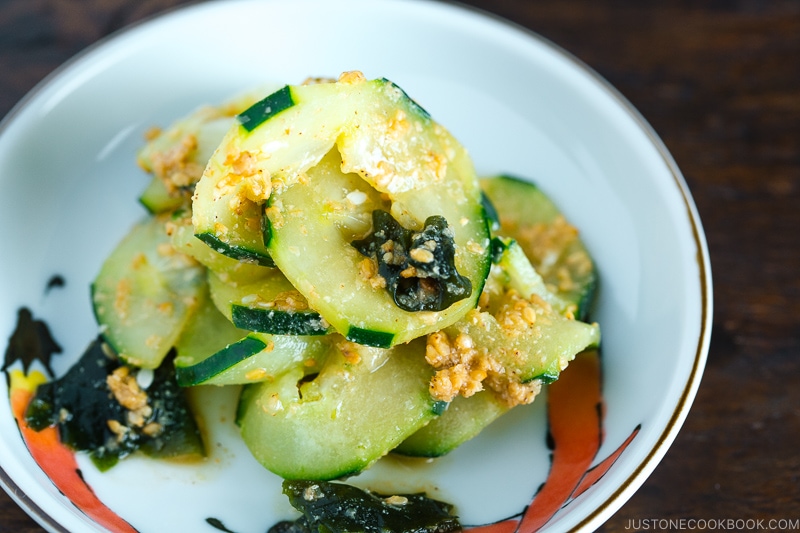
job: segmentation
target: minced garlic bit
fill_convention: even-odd
[[[451,340],[445,332],[439,331],[429,335],[426,347],[426,361],[437,370],[430,384],[430,392],[436,399],[449,402],[459,395],[469,397],[484,389],[483,383],[492,371],[497,372],[502,370],[501,366],[484,351],[479,351],[474,345],[472,338],[461,332],[456,338]]]
[[[276,295],[273,301],[275,308],[282,311],[302,311],[308,309],[308,303],[305,297],[298,290],[291,290],[282,292]]]
[[[359,264],[359,273],[362,279],[366,281],[373,289],[382,289],[386,287],[386,279],[379,274],[377,262],[374,258],[364,258]]]
[[[431,250],[421,247],[416,248],[412,248],[409,252],[410,257],[415,261],[422,263],[430,263],[434,261],[435,257]],[[433,243],[435,249],[435,242],[431,241],[427,241]]]
[[[192,160],[198,145],[196,136],[192,134],[187,134],[166,151],[153,153],[151,157],[153,172],[164,184],[171,195],[183,188],[187,188],[198,181],[202,176],[204,167]],[[153,135],[148,132],[148,136]]]
[[[506,386],[502,386],[492,389],[497,391],[501,400],[510,406],[521,405],[526,405],[532,403],[535,397],[541,392],[542,382],[537,379],[524,384],[519,382],[512,381],[503,383]]]
[[[398,495],[394,495],[383,499],[383,503],[387,505],[396,506],[402,506],[407,505],[409,501],[407,497]]]
[[[148,404],[148,397],[145,391],[142,390],[135,376],[130,373],[129,367],[125,366],[120,366],[107,376],[106,381],[107,385],[118,403],[129,411],[127,416],[129,425],[137,427],[143,427],[153,412],[152,408]],[[122,435],[115,426],[120,422],[109,421],[109,427],[117,436]]]
[[[350,341],[343,341],[338,344],[339,349],[341,352],[347,363],[355,365],[361,361],[361,355],[358,349],[357,344]]]
[[[125,320],[128,318],[130,301],[132,290],[132,285],[130,280],[126,278],[122,278],[117,284],[114,295],[114,300],[113,305],[114,311],[120,320]]]
[[[541,389],[540,379],[522,383],[515,372],[510,371],[484,347],[478,347],[467,332],[471,328],[484,328],[487,320],[496,321],[504,334],[511,338],[524,333],[535,338],[541,334],[541,325],[548,320],[543,316],[551,310],[549,304],[536,295],[526,299],[513,289],[498,296],[503,299],[493,314],[480,310],[489,304],[489,296],[481,299],[481,307],[469,312],[465,318],[469,326],[452,330],[435,332],[428,336],[426,348],[426,360],[436,371],[430,382],[429,391],[434,398],[449,402],[459,395],[469,397],[482,390],[488,389],[494,392],[498,398],[511,407],[532,402]]]
[[[162,425],[156,422],[150,422],[142,428],[142,432],[146,435],[151,437],[155,437],[159,435],[164,429]]]
[[[304,490],[303,495],[303,499],[307,501],[314,501],[325,495],[324,494],[318,484],[313,484],[308,486]]]
[[[366,193],[362,191],[358,190],[354,190],[347,193],[346,198],[352,205],[356,205],[355,206],[364,204],[368,198]]]
[[[245,199],[255,203],[261,203],[266,201],[270,197],[272,190],[272,185],[269,174],[258,166],[258,160],[256,155],[248,151],[236,151],[228,154],[226,158],[225,164],[231,168],[235,181],[239,184],[241,199]]]
[[[260,368],[255,368],[250,370],[246,372],[245,377],[248,381],[260,381],[266,379],[268,376],[266,369],[258,367]]]
[[[512,336],[518,335],[525,331],[529,331],[531,327],[535,325],[540,314],[548,312],[552,312],[551,306],[539,296],[535,294],[531,295],[531,299],[525,299],[516,291],[512,289],[506,292],[503,304],[495,314],[496,320],[506,333]]]
[[[273,227],[278,228],[282,227],[284,225],[285,221],[283,213],[282,206],[280,202],[276,202],[265,209],[265,213],[269,219],[270,222]]]
[[[162,242],[157,245],[156,250],[157,254],[163,257],[169,257],[175,255],[177,251],[174,246],[171,242]]]
[[[467,250],[473,253],[482,254],[486,247],[470,239],[466,245]]]
[[[140,409],[147,404],[147,395],[139,386],[134,376],[130,374],[130,369],[126,366],[120,366],[109,375],[106,380],[108,386],[118,403],[127,409],[132,410],[136,410]]]
[[[355,71],[350,71],[344,72],[338,77],[338,82],[342,83],[351,84],[365,82],[366,78],[362,72],[357,70]]]
[[[525,253],[545,280],[557,290],[568,291],[576,287],[575,278],[585,276],[590,273],[593,267],[591,259],[586,251],[573,245],[578,241],[579,235],[577,228],[572,225],[560,214],[552,222],[523,225],[504,223],[503,230],[508,233],[517,235],[517,239]]]
[[[109,419],[106,423],[110,431],[117,436],[117,442],[121,442],[126,436],[129,432],[130,428],[122,424],[118,421],[114,419]]]
[[[144,134],[145,141],[152,141],[159,137],[163,131],[161,127],[153,126],[148,129]]]
[[[394,116],[389,121],[387,130],[389,134],[395,138],[400,138],[408,134],[411,127],[411,125],[407,118],[406,114],[402,109],[398,109]]]

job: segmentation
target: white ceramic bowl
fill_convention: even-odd
[[[569,54],[532,33],[488,15],[446,3],[411,0],[282,1],[227,0],[179,9],[122,31],[86,51],[46,79],[7,116],[0,130],[0,227],[5,227],[0,264],[0,339],[10,338],[20,306],[47,322],[65,352],[52,360],[59,376],[76,359],[97,331],[89,301],[89,284],[112,247],[143,212],[135,200],[148,180],[133,162],[146,128],[166,124],[201,104],[212,103],[265,82],[297,83],[310,75],[331,76],[356,68],[371,77],[387,77],[402,87],[469,148],[480,174],[511,173],[533,179],[558,203],[581,232],[599,267],[600,287],[595,317],[603,327],[604,440],[594,463],[622,451],[605,475],[548,521],[543,530],[594,529],[615,512],[649,475],[676,436],[699,386],[708,346],[712,311],[710,267],[702,228],[686,185],[670,155],[646,122],[614,89]],[[205,518],[214,517],[236,532],[261,531],[293,512],[280,492],[280,480],[256,464],[238,438],[229,416],[218,428],[212,458],[201,466],[171,465],[133,457],[103,475],[79,454],[78,462],[84,477],[102,503],[139,531],[214,531]],[[546,400],[511,414],[449,456],[422,468],[382,462],[359,482],[421,490],[455,503],[464,524],[515,523],[548,475]],[[5,489],[47,530],[81,532],[104,530],[57,490],[29,455],[9,411],[6,380],[0,380],[0,478]],[[53,274],[63,276],[66,286],[45,290]]]

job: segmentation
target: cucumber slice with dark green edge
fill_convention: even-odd
[[[564,316],[573,317],[574,309],[574,304],[557,293],[552,292],[551,287],[535,269],[520,245],[517,241],[507,238],[495,238],[494,242],[502,246],[502,251],[496,261],[497,266],[503,277],[502,284],[504,289],[512,289],[523,295],[536,294],[553,307],[554,311]]]
[[[309,308],[306,298],[298,292],[278,269],[271,269],[268,275],[249,283],[239,283],[223,280],[220,276],[210,272],[208,278],[212,298],[219,311],[238,328],[251,331],[281,335],[323,335],[329,333],[332,328],[317,312]]]
[[[236,114],[253,105],[257,100],[255,93],[245,93],[216,106],[200,106],[162,130],[155,130],[149,134],[147,142],[137,153],[137,162],[142,169],[154,176],[140,197],[140,202],[154,215],[190,205],[194,185],[200,178],[207,162],[232,124]]]
[[[174,362],[176,369],[177,383],[182,386],[188,386],[202,384],[228,369],[225,365],[214,365],[214,368],[204,371],[198,371],[195,367],[200,363],[213,355],[245,337],[249,332],[238,329],[218,311],[206,289],[202,294],[200,304],[192,317],[187,323],[175,346],[176,354]]]
[[[487,310],[477,309],[469,314],[466,318],[442,330],[451,339],[456,339],[460,334],[471,338],[474,345],[497,361],[522,384],[538,379],[546,383],[554,381],[576,354],[587,348],[600,345],[600,326],[563,316],[547,302],[546,298],[534,293],[528,295],[509,288],[495,298]],[[520,302],[526,302],[524,313],[528,314],[531,320],[519,320],[515,315],[510,321],[505,313],[516,313],[514,308]]]
[[[328,349],[329,341],[326,337],[288,336],[251,333],[246,336],[221,348],[217,351],[203,358],[203,352],[196,352],[176,358],[176,374],[179,386],[209,385],[234,385],[254,383],[275,379],[290,370],[298,368],[308,372],[315,371],[324,360]]]
[[[495,230],[498,235],[510,237],[518,241],[526,255],[553,292],[576,306],[575,317],[586,319],[597,283],[597,276],[593,261],[576,228],[567,222],[557,205],[535,184],[513,176],[499,176],[481,179],[481,188],[499,213],[499,228]]]
[[[269,276],[275,269],[245,260],[238,260],[218,252],[196,237],[190,219],[185,217],[176,216],[168,224],[168,229],[173,246],[180,251],[192,257],[218,276],[227,281],[234,283],[250,283],[256,280]]]
[[[462,334],[468,335],[479,352],[487,355],[500,362],[509,374],[517,376],[522,383],[538,379],[544,384],[555,380],[576,354],[599,343],[599,327],[569,318],[570,312],[566,303],[551,293],[515,241],[508,239],[497,239],[499,255],[485,286],[480,308],[469,314],[467,318],[444,330],[451,340]],[[475,436],[492,422],[512,408],[513,403],[506,401],[495,390],[484,390],[470,397],[456,396],[450,404],[447,410],[396,448],[397,453],[413,456],[436,457],[448,453]],[[531,310],[536,313],[536,322],[522,328],[508,328],[503,326],[504,320],[500,317],[503,306],[509,303],[509,290],[528,299],[533,295]]]
[[[164,183],[160,178],[153,176],[139,198],[139,202],[152,214],[158,214],[175,210],[190,204],[189,195],[178,193],[171,194]]]
[[[337,330],[353,341],[369,345],[387,347],[428,333],[456,320],[474,305],[475,294],[456,302],[442,311],[412,312],[399,308],[391,293],[374,283],[380,269],[353,246],[349,229],[337,223],[343,212],[350,212],[353,219],[361,219],[356,213],[370,214],[365,205],[349,206],[344,200],[342,210],[329,208],[331,201],[349,190],[357,176],[341,172],[339,154],[334,150],[316,166],[308,170],[305,184],[292,186],[271,199],[268,213],[276,221],[269,250],[294,287],[306,296],[310,306],[316,310]],[[470,278],[476,288],[482,287],[486,270],[479,270]],[[485,264],[473,264],[476,268],[488,270],[488,250]]]
[[[487,224],[472,163],[462,146],[396,86],[386,80],[366,81],[351,77],[354,81],[288,87],[240,115],[240,124],[228,133],[212,159],[196,189],[193,205],[195,233],[224,239],[231,245],[249,248],[260,246],[257,238],[243,234],[242,216],[269,195],[268,253],[290,281],[334,328],[351,339],[384,347],[401,343],[456,321],[475,305],[489,267]],[[363,259],[350,244],[353,238],[365,238],[367,234],[355,235],[347,222],[331,228],[331,221],[342,214],[331,212],[338,207],[359,217],[372,212],[356,206],[355,198],[369,200],[377,194],[384,196],[378,203],[404,227],[419,230],[429,216],[442,215],[454,233],[456,270],[471,283],[471,295],[441,311],[409,312],[398,309],[387,291],[372,286],[363,274]],[[308,185],[314,173],[341,176],[357,175],[366,187],[345,203],[329,202]],[[339,170],[315,169],[328,153],[342,158]],[[272,191],[263,193],[263,176],[269,176]]]
[[[269,241],[269,228],[261,205],[243,202],[236,210],[236,215],[221,219],[213,225],[213,230],[202,229],[195,232],[196,237],[202,241],[214,251],[240,261],[252,262],[262,266],[271,267],[275,266],[274,261],[270,255],[265,243]]]
[[[308,479],[327,480],[340,478],[357,473],[368,467],[433,418],[440,412],[441,404],[429,396],[428,385],[433,370],[424,360],[425,341],[421,339],[389,349],[372,348],[345,341],[339,337],[340,341],[334,344],[321,370],[313,375],[299,366],[273,381],[247,386],[242,393],[237,418],[243,439],[254,456],[265,468],[286,479]]]
[[[138,153],[137,160],[142,168],[153,175],[152,180],[140,196],[139,200],[153,215],[174,210],[190,204],[194,185],[200,178],[206,163],[233,122],[233,117],[225,115],[223,110],[211,107],[202,107],[172,125],[149,141]]]
[[[320,367],[331,339],[319,337],[269,335],[256,333],[237,328],[218,309],[211,299],[210,288],[203,294],[200,306],[186,326],[175,347],[177,353],[175,362],[177,383],[182,386],[209,385],[239,385],[273,379],[294,366],[303,366],[308,372]]]
[[[510,410],[509,406],[490,390],[483,390],[470,397],[458,396],[450,403],[445,411],[438,417],[406,439],[393,451],[398,454],[417,457],[439,457],[449,453],[462,444],[476,436],[495,420]]]
[[[181,334],[185,325],[197,307],[205,284],[205,269],[190,257],[177,251],[171,244],[165,226],[167,219],[163,217],[150,217],[133,227],[106,259],[92,285],[92,302],[95,315],[101,327],[101,333],[123,360],[135,367],[157,368]]]

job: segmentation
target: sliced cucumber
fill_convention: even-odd
[[[217,367],[215,372],[206,372],[200,380],[195,372],[190,369],[197,364],[245,337],[249,333],[237,328],[219,312],[210,297],[208,288],[201,293],[200,305],[186,325],[175,346],[176,354],[174,362],[176,369],[176,377],[180,386],[187,386],[200,384],[226,369]]]
[[[494,280],[501,285],[496,290],[500,292],[512,289],[523,295],[529,295],[536,294],[553,307],[556,312],[565,316],[572,317],[574,310],[574,304],[560,295],[552,292],[551,288],[533,266],[519,243],[513,239],[505,238],[495,238],[493,242],[496,247],[495,252],[500,252],[496,260],[497,267],[496,271],[498,275]]]
[[[198,304],[205,282],[205,270],[192,258],[176,250],[171,244],[165,228],[165,217],[150,217],[134,226],[131,230],[106,259],[92,285],[92,301],[95,315],[100,325],[104,338],[127,363],[144,368],[157,368],[174,344]]]
[[[500,311],[496,314],[478,311],[468,314],[467,318],[443,330],[451,340],[465,334],[477,347],[503,366],[513,382],[524,383],[537,379],[547,383],[555,380],[576,354],[587,348],[599,345],[600,331],[597,325],[566,318],[557,312],[541,297],[523,298],[515,290],[504,293],[498,304]],[[524,318],[517,317],[515,307],[523,301],[523,313],[536,321],[523,326]]]
[[[200,178],[206,163],[226,132],[232,125],[233,117],[225,115],[222,110],[210,107],[203,107],[180,120],[148,141],[138,154],[137,161],[144,170],[153,174],[153,179],[140,197],[140,202],[152,213],[156,214],[173,210],[183,205],[189,205],[191,195],[194,185]]]
[[[467,318],[444,330],[450,340],[462,335],[468,335],[480,355],[490,357],[499,362],[506,373],[508,384],[529,382],[537,379],[543,383],[552,382],[579,351],[599,344],[599,327],[568,318],[571,313],[565,302],[550,292],[515,241],[507,239],[498,239],[500,246],[497,250],[499,255],[485,286],[480,309],[470,313]],[[443,414],[399,445],[396,452],[407,455],[433,457],[444,455],[478,434],[484,428],[514,406],[516,402],[504,397],[505,392],[488,389],[468,397],[456,396]],[[509,301],[516,303],[519,294],[534,304],[521,306],[535,313],[536,320],[534,324],[519,323],[525,317],[506,312]],[[518,327],[503,326],[507,323],[518,324]],[[531,392],[538,392],[538,385]]]
[[[253,250],[270,255],[290,281],[337,331],[358,342],[384,346],[402,343],[454,322],[474,306],[488,271],[488,230],[475,173],[467,153],[456,140],[395,85],[385,80],[366,81],[356,76],[347,81],[284,88],[240,115],[240,125],[231,129],[209,163],[194,195],[193,220],[196,234],[208,242],[223,241],[222,253],[236,256],[237,250]],[[471,295],[441,311],[411,313],[397,308],[387,291],[372,286],[363,274],[363,259],[350,244],[353,238],[364,238],[353,230],[368,223],[371,212],[364,204],[378,204],[405,227],[420,231],[428,216],[443,215],[454,234],[456,270],[471,282]],[[262,232],[258,205],[269,198],[269,228]],[[347,202],[341,202],[341,189],[329,194],[328,178],[346,187]],[[268,250],[262,249],[264,238],[268,239]],[[329,198],[318,192],[324,186]]]
[[[191,220],[184,217],[174,217],[168,226],[172,244],[180,251],[194,258],[222,279],[232,283],[249,283],[269,276],[275,269],[263,266],[253,262],[244,260],[238,260],[217,252],[195,236]]]
[[[190,204],[191,196],[195,183],[199,180],[208,161],[221,140],[232,125],[235,115],[247,108],[257,101],[256,93],[250,92],[238,96],[218,106],[202,106],[176,121],[164,130],[156,130],[150,134],[147,142],[137,154],[137,161],[141,168],[152,174],[153,178],[140,197],[140,201],[151,213],[156,214],[174,210]]]
[[[381,207],[375,200],[359,205],[349,205],[345,197],[351,194],[354,180],[359,181],[355,174],[342,174],[339,153],[333,149],[318,165],[308,170],[305,183],[290,187],[270,200],[270,218],[274,220],[270,250],[276,262],[295,287],[307,297],[310,306],[315,309],[335,328],[350,339],[363,344],[387,347],[424,335],[456,320],[475,305],[476,294],[464,299],[441,311],[410,312],[399,308],[392,295],[376,282],[378,267],[352,245],[352,227],[340,222],[345,218],[349,222],[371,216],[372,207]],[[461,273],[468,276],[475,290],[482,287],[489,264],[487,246],[480,250],[481,258],[469,264],[475,270],[459,269]],[[483,216],[479,206],[473,216]],[[343,209],[329,208],[332,203]],[[329,195],[319,194],[319,188]],[[462,253],[462,259],[471,253]]]
[[[430,396],[427,385],[433,371],[424,359],[424,340],[420,340],[388,349],[371,348],[342,340],[334,345],[321,371],[316,375],[311,375],[301,367],[291,370],[275,381],[247,386],[242,393],[237,419],[245,442],[257,460],[269,470],[286,479],[334,479],[354,474],[363,470],[437,415],[440,404]]]
[[[496,234],[516,239],[533,265],[554,293],[575,305],[574,315],[583,320],[587,316],[597,283],[597,276],[593,261],[580,237],[577,229],[568,223],[559,209],[545,193],[533,183],[512,176],[500,176],[481,179],[481,186],[499,215],[499,227]]]
[[[326,337],[286,336],[251,333],[202,359],[202,352],[194,352],[191,358],[185,355],[176,361],[176,375],[180,386],[208,385],[233,385],[253,383],[272,380],[293,369],[300,368],[306,371],[312,371],[319,368],[319,364],[324,360],[329,341]]]
[[[294,366],[302,365],[309,372],[320,366],[331,339],[316,337],[268,335],[255,333],[237,328],[219,311],[209,295],[210,289],[204,292],[200,306],[186,326],[176,345],[175,363],[177,383],[182,386],[209,385],[234,385],[252,383],[275,378]]]
[[[459,396],[454,399],[443,413],[405,440],[393,451],[403,455],[419,457],[438,457],[447,454],[465,442],[476,436],[492,422],[508,411],[511,408],[490,390],[483,390],[470,397]]]
[[[269,267],[276,266],[270,255],[265,243],[269,240],[269,230],[262,206],[257,204],[243,202],[235,211],[235,215],[220,219],[213,224],[213,231],[205,228],[195,232],[196,237],[215,251],[240,261],[250,262]]]
[[[180,193],[171,194],[164,182],[158,176],[153,176],[139,198],[140,203],[152,214],[158,214],[179,209],[183,206],[188,204],[188,196]]]
[[[315,311],[309,308],[306,298],[296,290],[279,270],[271,269],[268,275],[249,283],[238,283],[226,281],[212,272],[208,278],[212,298],[218,309],[238,328],[251,331],[281,335],[322,335],[331,332],[331,326]]]

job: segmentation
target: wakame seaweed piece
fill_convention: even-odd
[[[392,296],[397,306],[407,311],[441,311],[456,302],[470,296],[472,292],[472,286],[469,279],[459,274],[455,266],[455,250],[454,235],[445,218],[440,216],[431,216],[426,219],[422,231],[418,232],[405,228],[386,211],[373,210],[373,233],[361,240],[353,241],[352,245],[362,254],[377,261],[379,274],[386,280],[386,289]]]
[[[281,531],[320,533],[362,532],[367,533],[442,533],[459,532],[463,530],[456,516],[452,515],[453,505],[429,498],[423,494],[393,495],[381,495],[348,484],[302,480],[296,481],[284,480],[283,492],[287,495],[292,506],[304,515],[290,528],[283,522]]]
[[[99,470],[108,470],[122,458],[138,450],[153,457],[179,457],[204,455],[204,450],[200,433],[183,393],[175,381],[174,366],[171,358],[152,373],[152,380],[144,390],[139,387],[136,374],[139,370],[122,364],[100,337],[92,342],[79,360],[60,378],[40,385],[26,412],[26,421],[32,429],[39,431],[50,426],[58,426],[60,441],[76,451],[87,451]],[[132,410],[120,403],[109,386],[109,376],[123,387],[143,404]]]

